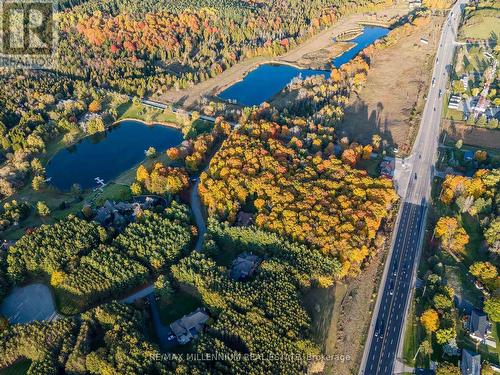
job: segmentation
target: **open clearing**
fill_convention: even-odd
[[[381,50],[373,57],[365,86],[358,96],[351,97],[351,103],[346,109],[345,119],[338,129],[340,135],[347,135],[350,139],[366,143],[370,142],[373,134],[380,134],[391,145],[397,145],[401,152],[405,153],[409,151],[418,128],[419,122],[419,116],[425,102],[424,97],[431,79],[431,72],[440,29],[443,21],[443,17],[433,17],[429,24],[420,27],[409,36],[404,37],[391,47]],[[426,39],[430,42],[426,45],[420,42],[421,37]]]
[[[500,34],[500,22],[498,22],[498,16],[500,11],[500,7],[493,3],[491,7],[485,7],[475,10],[469,18],[465,22],[460,31],[460,35],[462,39],[482,39],[484,40],[492,38],[496,39]]]
[[[500,149],[500,130],[481,128],[474,126],[467,125],[462,121],[456,121],[444,119],[442,127],[447,136],[454,141],[462,139],[464,144],[479,147],[490,149]]]

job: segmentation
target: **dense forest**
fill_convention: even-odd
[[[164,270],[190,248],[193,235],[188,207],[173,201],[170,207],[159,213],[144,211],[134,223],[128,225],[122,233],[115,237],[112,228],[106,229],[95,222],[90,222],[72,215],[54,225],[44,225],[25,235],[9,249],[7,259],[7,275],[10,280],[17,283],[25,282],[38,277],[48,280],[57,293],[69,300],[78,309],[112,296],[116,297],[122,293],[144,283]]]
[[[159,1],[116,0],[109,2],[89,1],[60,13],[59,21],[62,32],[59,49],[60,60],[58,70],[68,75],[88,80],[93,83],[111,87],[130,94],[141,96],[161,93],[173,87],[183,88],[215,76],[244,58],[261,55],[273,56],[283,53],[305,38],[332,24],[342,14],[360,9],[371,9],[378,1],[343,2],[327,0],[309,0],[305,1],[289,0],[250,2],[232,0],[222,1]]]
[[[4,367],[21,359],[29,358],[32,362],[29,372],[35,374],[58,374],[63,370],[67,373],[115,374],[120,373],[134,374],[145,373],[167,373],[161,362],[154,359],[160,355],[157,347],[147,341],[143,329],[145,325],[145,314],[129,306],[115,303],[100,306],[85,313],[76,318],[65,318],[50,322],[41,323],[37,322],[24,325],[15,325],[0,333],[0,367]]]
[[[240,211],[245,211],[254,214],[256,226],[278,233],[287,235],[291,239],[317,247],[341,260],[344,275],[358,272],[361,264],[376,248],[376,236],[383,219],[387,217],[396,196],[390,180],[370,178],[365,171],[354,169],[333,156],[322,158],[320,154],[310,155],[300,139],[291,135],[286,126],[262,121],[245,125],[233,133],[214,157],[207,171],[202,173],[199,190],[202,201],[207,206],[209,213],[229,222],[235,222]]]
[[[106,304],[81,314],[78,318],[67,318],[51,322],[10,326],[0,334],[0,366],[5,366],[21,358],[30,358],[33,362],[31,371],[42,369],[37,373],[54,374],[62,369],[66,372],[111,373],[157,373],[174,374],[238,373],[259,374],[272,372],[287,374],[304,372],[309,363],[308,355],[319,354],[319,348],[309,339],[310,316],[300,302],[304,291],[311,287],[326,287],[332,284],[334,275],[341,267],[337,261],[317,250],[283,240],[279,236],[253,228],[236,228],[211,220],[203,254],[195,252],[174,265],[171,272],[176,283],[192,287],[208,308],[212,320],[191,351],[211,355],[224,355],[227,359],[212,361],[189,361],[182,355],[168,361],[154,360],[160,357],[158,347],[150,340],[145,319],[148,310],[140,311],[118,303]],[[230,279],[227,268],[217,263],[219,256],[237,251],[252,251],[263,259],[255,276],[244,283]],[[273,360],[270,355],[280,356],[280,360]],[[256,361],[257,356],[265,359]]]

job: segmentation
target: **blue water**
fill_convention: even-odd
[[[78,184],[84,189],[97,187],[95,177],[101,177],[106,183],[120,174],[134,166],[145,158],[144,151],[151,146],[156,148],[159,153],[171,147],[180,144],[183,139],[182,133],[176,129],[159,125],[148,126],[137,121],[127,120],[112,127],[105,133],[88,136],[75,145],[60,151],[52,158],[46,168],[46,176],[51,178],[50,184],[61,190],[69,190],[74,183]]]
[[[259,105],[263,102],[269,99],[278,93],[294,78],[300,75],[304,78],[315,75],[320,75],[329,76],[330,72],[321,70],[301,69],[286,65],[276,64],[264,64],[255,69],[245,76],[243,80],[234,84],[219,94],[219,97],[225,100],[236,100],[237,104],[248,106]]]
[[[299,69],[287,65],[271,64],[264,64],[255,69],[245,76],[243,80],[234,84],[219,94],[220,98],[226,100],[236,100],[237,104],[248,106],[259,105],[263,102],[268,100],[278,93],[294,78],[300,75],[304,78],[315,75],[323,75],[328,77],[331,72],[322,70]],[[332,63],[337,68],[349,61],[359,53],[363,49],[388,33],[389,29],[373,26],[366,26],[362,34],[352,40],[356,45],[333,60]]]
[[[370,45],[375,41],[387,35],[390,30],[386,28],[375,26],[365,26],[362,34],[353,39],[348,42],[356,43],[353,47],[345,52],[341,55],[333,59],[332,63],[334,67],[338,68],[352,59],[362,50],[366,47]]]

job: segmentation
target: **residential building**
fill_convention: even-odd
[[[209,317],[205,310],[200,308],[189,314],[186,315],[170,324],[170,327],[173,333],[176,337],[178,342],[183,345],[188,343],[200,333]]]
[[[474,158],[474,152],[470,150],[466,150],[463,152],[464,160],[467,161],[472,161]]]
[[[468,350],[464,349],[462,351],[462,358],[460,367],[462,375],[480,375],[481,369],[481,356]]]
[[[230,277],[234,280],[241,280],[246,278],[250,276],[254,273],[260,262],[259,257],[250,253],[245,252],[241,254],[233,261],[230,273]]]
[[[253,214],[242,211],[239,211],[237,217],[237,225],[240,226],[250,226],[253,222]]]
[[[485,339],[491,330],[491,326],[487,319],[487,315],[483,312],[479,310],[474,309],[471,314],[469,320],[469,324],[470,336],[475,339],[481,341]]]
[[[452,95],[449,100],[448,108],[458,110],[461,102],[461,98],[457,95]]]

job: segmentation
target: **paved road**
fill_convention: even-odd
[[[433,82],[430,87],[419,130],[413,149],[411,174],[406,194],[401,206],[392,243],[390,254],[383,275],[359,373],[365,375],[392,375],[399,347],[402,343],[402,337],[409,299],[412,290],[421,247],[421,239],[423,234],[425,213],[431,190],[431,184],[437,154],[440,122],[443,104],[441,95],[445,90],[447,79],[447,70],[451,67],[454,50],[454,41],[460,20],[458,16],[465,1],[459,0],[453,7],[449,14],[442,31],[440,45],[437,52],[433,75]]]

